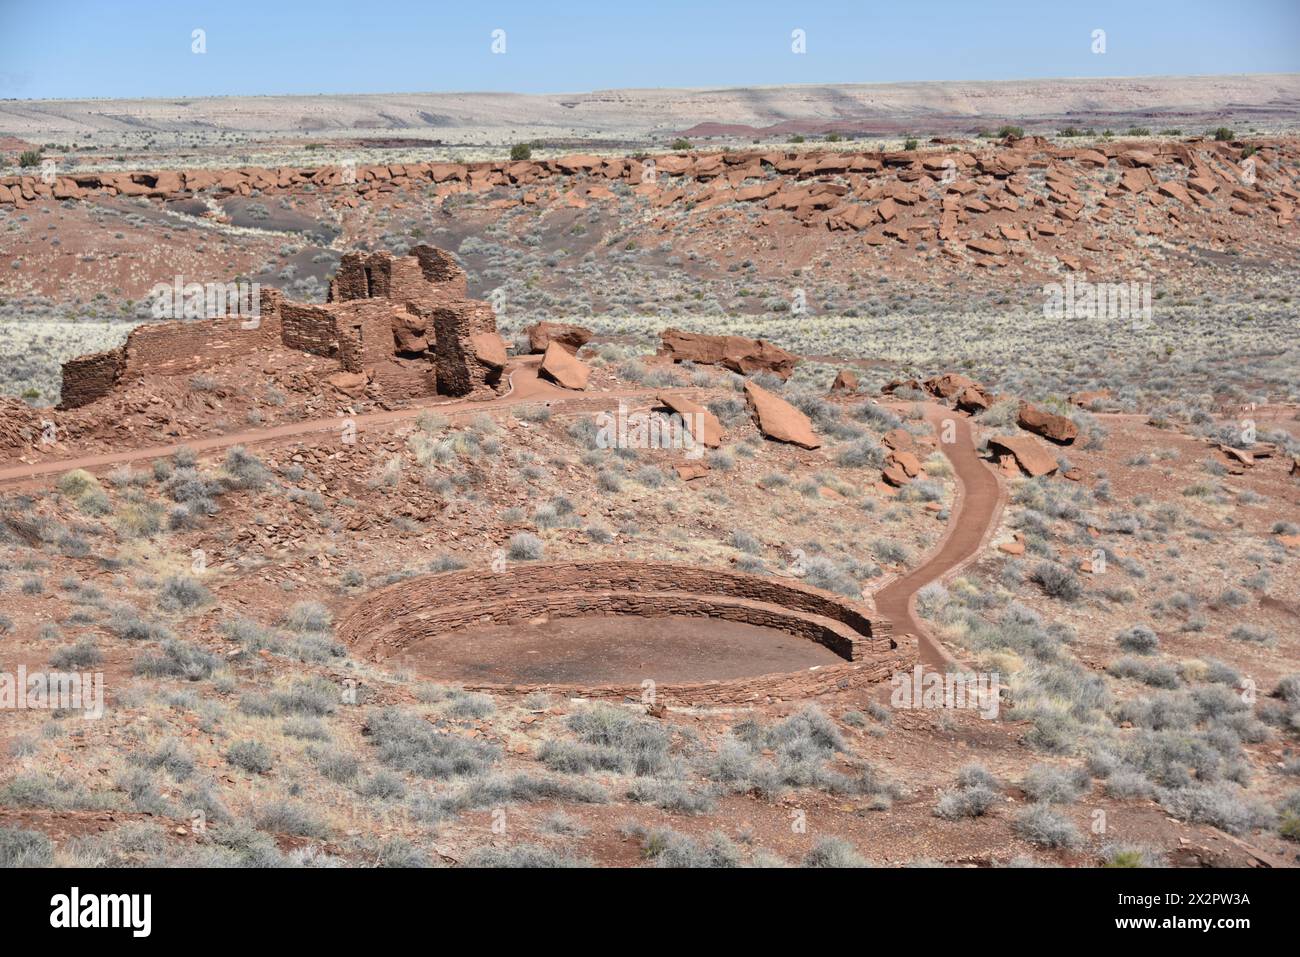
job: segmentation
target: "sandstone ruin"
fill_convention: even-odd
[[[263,355],[282,348],[336,360],[338,371],[380,400],[395,400],[441,395],[475,398],[494,395],[506,362],[506,348],[498,334],[491,305],[468,297],[466,275],[448,253],[430,246],[415,246],[407,256],[353,252],[344,256],[324,304],[284,301],[278,289],[261,289],[255,318],[246,314],[141,325],[132,331],[123,346],[64,362],[61,409],[82,407],[146,376],[191,374],[230,357]]]

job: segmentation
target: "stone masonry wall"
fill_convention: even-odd
[[[125,350],[122,345],[111,350],[75,358],[63,364],[63,382],[60,409],[79,408],[108,394],[117,384],[125,368]]]

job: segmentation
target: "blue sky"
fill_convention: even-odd
[[[443,3],[436,0],[317,0],[311,3],[235,0],[158,2],[67,0],[40,3],[0,0],[0,97],[39,98],[462,91],[573,92],[622,87],[753,86],[795,83],[838,83],[1300,71],[1300,0],[1033,0],[885,0],[717,3],[662,0]],[[807,53],[791,53],[791,30],[806,31]],[[191,33],[206,30],[207,53],[191,53]],[[494,29],[505,30],[506,54],[490,52]],[[1093,29],[1106,32],[1106,53],[1091,52]]]

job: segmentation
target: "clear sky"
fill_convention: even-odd
[[[0,98],[160,97],[302,93],[461,91],[574,92],[624,87],[751,86],[788,84],[1276,72],[1300,72],[1300,0],[830,0],[823,2],[620,0],[553,2],[442,2],[438,0],[257,0],[157,0],[0,0]],[[806,54],[791,53],[791,31],[806,31]],[[192,30],[206,31],[206,54],[192,53]],[[505,54],[492,53],[492,32],[505,30]],[[1091,52],[1095,29],[1105,30],[1105,54]]]

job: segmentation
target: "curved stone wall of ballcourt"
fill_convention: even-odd
[[[769,697],[804,696],[875,683],[912,666],[918,651],[913,637],[895,638],[888,622],[872,618],[866,606],[800,582],[670,562],[604,561],[555,564],[519,563],[498,574],[488,569],[470,569],[407,579],[364,597],[339,621],[338,637],[363,656],[379,662],[420,641],[456,639],[456,631],[471,627],[529,621],[541,617],[624,616],[639,618],[690,617],[736,622],[785,632],[830,647],[844,662],[793,672],[656,688],[665,700],[698,704],[744,702]],[[641,695],[640,685],[564,686],[477,682],[463,682],[467,688],[505,694],[544,690],[586,697],[614,698]]]

